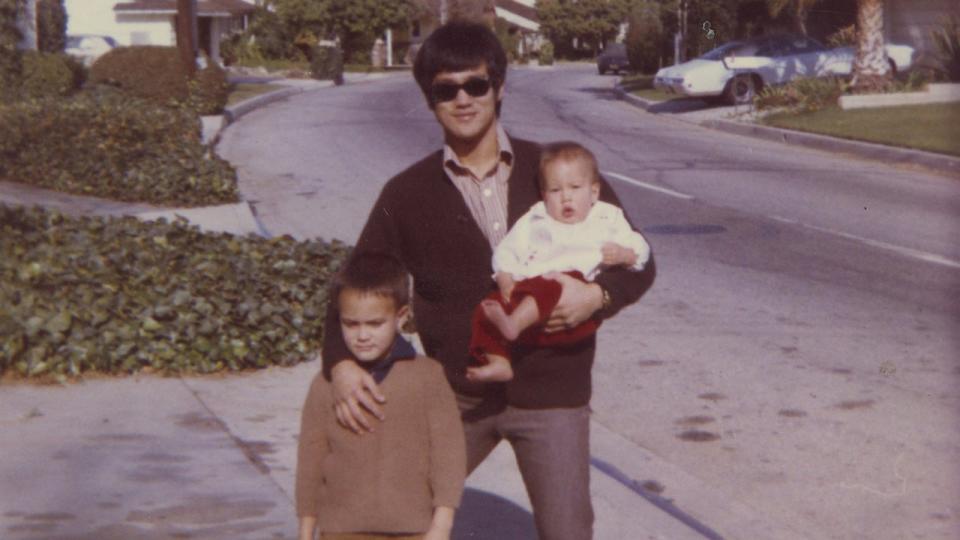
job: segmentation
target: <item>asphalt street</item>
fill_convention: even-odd
[[[636,225],[645,232],[657,255],[659,276],[653,290],[640,302],[603,326],[594,377],[594,421],[671,466],[648,471],[664,497],[681,500],[702,523],[720,525],[730,518],[698,491],[736,505],[778,538],[957,538],[960,534],[960,360],[960,182],[955,178],[707,130],[673,116],[648,114],[615,99],[612,77],[599,77],[589,65],[511,70],[503,112],[504,125],[511,134],[539,141],[577,139],[593,149]],[[218,151],[239,168],[242,189],[269,233],[353,240],[385,180],[440,144],[440,132],[409,74],[399,74],[379,81],[302,94],[249,114],[225,132]]]

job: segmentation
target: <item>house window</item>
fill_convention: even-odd
[[[148,32],[137,31],[139,32],[131,32],[130,39],[131,45],[150,45],[150,37]]]

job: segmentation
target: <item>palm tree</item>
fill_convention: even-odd
[[[883,28],[883,0],[858,0],[857,4],[858,10],[857,16],[858,46],[853,68],[852,86],[856,91],[876,91],[886,86],[892,77],[891,67],[885,51]]]

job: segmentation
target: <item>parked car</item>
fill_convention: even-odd
[[[673,66],[660,69],[655,76],[654,87],[669,92],[712,100],[721,100],[729,104],[749,103],[762,87],[783,84],[800,77],[850,76],[856,51],[853,47],[828,48],[810,37],[783,35],[726,43],[695,59]],[[893,72],[909,70],[913,62],[914,50],[911,46],[887,44],[886,50]]]
[[[617,75],[620,71],[629,67],[629,61],[627,57],[625,45],[622,43],[609,43],[606,47],[597,57],[597,66],[599,74],[604,75],[607,71],[611,71]]]
[[[86,66],[90,66],[99,57],[117,46],[117,42],[111,36],[93,35],[73,35],[67,37],[65,53],[74,57],[82,61]]]

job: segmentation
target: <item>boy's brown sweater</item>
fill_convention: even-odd
[[[589,403],[591,392],[591,372],[595,349],[595,336],[574,347],[551,349],[514,350],[515,379],[507,383],[485,384],[466,381],[465,371],[470,361],[471,314],[477,303],[497,287],[491,277],[492,248],[472,216],[461,194],[442,169],[442,150],[428,156],[393,178],[384,186],[356,245],[355,252],[376,251],[391,253],[401,261],[414,278],[413,310],[418,331],[427,354],[441,361],[453,389],[460,394],[491,397],[504,404],[525,408],[579,407]],[[508,183],[508,221],[510,226],[541,198],[537,179],[540,150],[536,143],[510,138],[515,160]],[[600,272],[595,281],[609,293],[612,303],[599,316],[608,317],[639,298],[653,284],[656,268],[652,255],[641,273],[618,267]],[[339,332],[325,332],[323,347],[324,372],[328,374],[335,363],[351,356]],[[617,196],[606,182],[602,180],[600,199],[621,207]],[[339,328],[337,313],[330,303],[325,328]]]
[[[314,378],[303,409],[298,450],[295,497],[298,517],[317,516],[319,531],[326,532],[422,533],[428,530],[435,506],[458,507],[461,498],[466,470],[464,433],[454,396],[439,364],[426,356],[395,362],[380,386],[388,401],[382,406],[387,419],[377,424],[375,432],[358,435],[338,424],[334,412],[331,386],[321,373]]]

